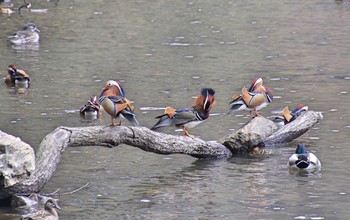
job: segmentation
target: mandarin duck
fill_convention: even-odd
[[[44,209],[36,212],[24,215],[22,215],[21,219],[24,220],[58,220],[59,218],[56,209],[62,209],[58,206],[57,201],[51,198],[47,200],[44,206]]]
[[[27,24],[23,26],[21,30],[16,32],[15,34],[8,37],[9,41],[14,44],[17,45],[29,44],[34,43],[38,43],[40,38],[39,32],[41,31],[36,27],[37,26],[33,23],[27,23]]]
[[[14,85],[20,87],[28,88],[31,80],[29,76],[25,71],[18,69],[17,68],[14,64],[12,64],[8,66],[8,75],[5,79],[5,83],[9,85]]]
[[[307,150],[304,144],[298,144],[297,148],[294,154],[289,158],[288,165],[290,169],[295,170],[302,170],[313,171],[320,170],[321,168],[321,163],[317,157],[312,153],[307,151]]]
[[[14,10],[12,5],[0,5],[0,14],[5,14],[10,15],[16,11]]]
[[[136,115],[134,112],[134,108],[131,104],[130,100],[126,98],[124,90],[120,82],[112,80],[109,80],[103,88],[99,100],[100,104],[103,108],[111,117],[111,125],[115,126],[114,122],[114,118],[117,118],[121,116],[124,118],[134,126],[139,126],[139,122],[136,119]],[[118,125],[121,125],[122,122],[120,118]]]
[[[10,5],[2,4],[4,5],[0,5],[0,14],[6,14],[10,15],[14,13],[15,13],[16,9],[13,6],[13,4],[8,4]],[[23,8],[25,8],[30,9],[31,7],[31,3],[28,3],[24,0],[24,4],[19,7],[18,9],[19,15],[21,10]]]
[[[193,108],[186,108],[176,109],[170,106],[165,108],[164,114],[156,117],[159,121],[150,129],[157,131],[164,127],[168,126],[172,126],[181,127],[186,135],[192,137],[189,133],[188,129],[196,126],[201,123],[209,117],[210,110],[214,107],[215,103],[215,96],[214,98],[215,91],[210,88],[203,88],[200,95],[195,98]]]
[[[299,104],[296,108],[291,111],[287,108],[289,107],[287,106],[281,111],[280,115],[276,117],[273,121],[279,128],[295,120],[302,112],[307,111],[308,111],[308,106],[302,105],[304,104]]]
[[[100,112],[100,105],[97,100],[97,97],[95,96],[91,96],[89,99],[87,104],[83,105],[80,109],[80,115],[83,117],[90,117],[97,118],[99,116]]]
[[[273,97],[271,89],[263,85],[263,81],[262,78],[257,78],[257,79],[253,81],[249,89],[246,89],[244,86],[241,94],[235,95],[232,97],[232,101],[230,103],[230,110],[227,112],[230,113],[233,111],[246,110],[250,110],[248,111],[254,110],[255,114],[254,117],[259,115],[257,111],[265,107],[273,101]]]

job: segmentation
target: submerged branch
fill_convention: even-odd
[[[86,184],[74,190],[69,192],[62,193],[59,195],[66,195],[75,193],[81,190],[89,185],[89,183],[86,183]]]

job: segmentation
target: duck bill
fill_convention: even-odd
[[[59,205],[55,204],[55,208],[61,210],[61,207]]]

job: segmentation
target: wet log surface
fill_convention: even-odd
[[[262,147],[270,147],[282,143],[287,143],[305,133],[322,118],[322,114],[318,112],[309,111],[304,113],[291,123],[278,130],[276,125],[272,121],[261,116],[254,118],[241,128],[217,141],[205,141],[201,139],[155,132],[145,127],[107,126],[79,127],[58,127],[44,138],[40,145],[36,154],[35,169],[29,178],[12,186],[0,189],[0,199],[7,198],[13,194],[29,194],[35,192],[40,192],[52,176],[60,161],[61,155],[67,147],[96,146],[116,147],[121,144],[125,144],[142,149],[142,150],[159,154],[186,154],[198,158],[229,158],[234,154],[247,153],[253,148],[257,146]]]

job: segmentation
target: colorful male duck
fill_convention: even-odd
[[[185,133],[185,135],[192,137],[189,133],[188,129],[196,126],[201,123],[209,117],[209,113],[215,104],[215,96],[214,98],[215,91],[210,88],[203,88],[200,95],[195,98],[193,108],[188,108],[176,109],[170,106],[166,108],[163,115],[158,116],[159,120],[151,129],[157,131],[164,127],[168,126],[172,126],[181,127]]]
[[[14,10],[12,5],[0,5],[0,14],[5,14],[10,15],[16,11]]]
[[[109,80],[103,88],[100,96],[99,99],[100,104],[104,109],[111,117],[111,125],[114,126],[114,118],[117,118],[121,116],[124,118],[134,126],[139,126],[139,124],[137,120],[136,119],[136,115],[134,112],[134,107],[132,106],[130,101],[126,98],[125,93],[122,86],[120,82],[112,80]],[[122,122],[120,118],[118,125],[121,125]]]
[[[292,155],[289,159],[288,165],[290,169],[299,170],[313,171],[320,170],[321,168],[321,163],[317,157],[312,153],[307,151],[307,150],[304,144],[298,144],[295,154]]]
[[[0,14],[6,14],[10,15],[14,13],[15,13],[16,9],[13,6],[13,4],[5,5],[7,4],[0,4]],[[23,2],[25,3],[18,8],[18,12],[20,13],[21,9],[24,8],[30,9],[31,7],[31,3],[26,3],[26,1]]]
[[[281,112],[279,117],[278,115],[274,120],[273,120],[278,127],[281,127],[295,120],[302,112],[307,111],[308,111],[308,106],[302,105],[304,104],[299,104],[294,110],[290,111],[289,110],[287,105]]]
[[[12,64],[8,66],[8,75],[5,79],[5,83],[9,85],[14,85],[20,87],[28,88],[31,80],[29,76],[25,71],[18,69],[17,68],[14,64]]]
[[[81,107],[80,110],[80,115],[84,117],[90,117],[97,118],[99,116],[100,112],[100,106],[97,100],[97,97],[95,96],[91,96],[88,101],[88,103]]]
[[[273,101],[273,97],[271,89],[270,89],[264,85],[263,86],[263,82],[262,78],[257,78],[257,79],[253,81],[249,89],[246,89],[244,86],[241,94],[235,95],[232,97],[232,101],[230,103],[231,109],[227,112],[230,113],[233,111],[246,110],[250,110],[248,111],[254,110],[255,114],[256,115],[251,115],[254,117],[259,115],[260,114],[256,111],[265,107]]]
[[[29,44],[34,43],[38,43],[40,38],[39,32],[41,31],[36,27],[37,26],[33,23],[27,23],[27,24],[23,26],[21,30],[16,32],[15,34],[8,37],[9,41],[14,44],[17,45]]]
[[[46,201],[46,202],[43,210],[40,210],[36,212],[25,215],[22,215],[22,220],[58,220],[59,218],[56,210],[54,209],[62,209],[58,206],[57,201],[51,198]]]

